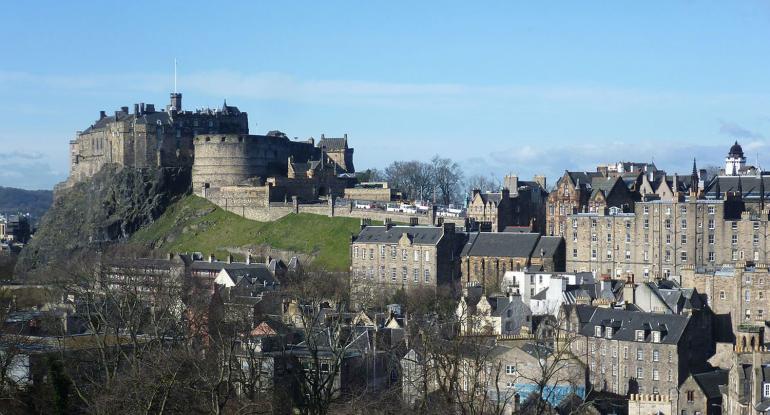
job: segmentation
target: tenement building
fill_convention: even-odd
[[[463,242],[463,234],[456,232],[454,223],[444,223],[439,226],[397,226],[387,223],[381,226],[363,225],[360,233],[352,238],[351,247],[351,294],[353,301],[362,304],[371,304],[378,300],[384,299],[401,289],[407,292],[425,290],[435,292],[438,286],[451,284],[456,281],[459,269],[458,251]]]
[[[483,192],[478,189],[473,190],[472,197],[468,204],[467,213],[468,218],[477,226],[479,231],[494,232],[504,232],[508,227],[525,228],[532,232],[543,232],[545,225],[545,203],[548,194],[545,190],[546,182],[544,176],[535,176],[534,181],[520,181],[516,175],[509,175],[504,177],[503,189],[496,192],[487,191]]]
[[[170,104],[164,109],[157,110],[153,104],[136,103],[131,112],[128,107],[122,107],[111,115],[101,110],[97,120],[85,130],[77,132],[75,139],[70,142],[70,176],[62,186],[67,187],[93,175],[107,164],[137,168],[160,167],[192,167],[194,153],[193,138],[199,134],[248,134],[248,115],[235,107],[224,104],[220,109],[182,110],[182,93],[172,93]]]
[[[576,355],[588,366],[590,383],[596,391],[606,391],[623,395],[632,394],[655,394],[666,395],[673,401],[677,400],[679,387],[690,374],[704,370],[706,359],[714,353],[709,319],[691,316],[630,311],[608,308],[595,308],[594,312],[580,330],[574,347]]]
[[[725,194],[723,199],[706,199],[693,193],[685,196],[680,193],[672,200],[656,200],[637,202],[633,213],[622,213],[615,210],[593,213],[582,213],[569,215],[570,225],[565,236],[567,248],[567,270],[578,271],[592,271],[597,273],[617,276],[629,274],[645,279],[680,275],[686,265],[713,271],[723,264],[735,264],[742,261],[753,263],[768,263],[768,221],[770,211],[764,210],[757,212],[746,210],[746,204],[738,192]]]
[[[598,212],[613,207],[625,212],[632,211],[634,201],[638,200],[636,194],[629,189],[629,184],[620,175],[608,175],[605,171],[589,172],[565,172],[548,196],[546,206],[546,235],[564,236],[568,225],[568,216],[579,212]],[[637,183],[635,178],[630,183]],[[639,177],[639,173],[635,177]]]
[[[500,233],[476,232],[470,234],[460,254],[461,262],[461,275],[463,283],[479,283],[491,293],[499,290],[504,276],[507,271],[520,271],[524,269],[532,271],[564,271],[564,243],[562,237],[554,237],[542,236],[537,233],[516,233],[508,232]]]

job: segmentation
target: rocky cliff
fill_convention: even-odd
[[[85,248],[96,247],[125,239],[142,227],[154,222],[171,203],[190,191],[190,170],[181,168],[135,169],[106,166],[90,179],[76,184],[72,187],[57,192],[54,203],[41,220],[38,230],[31,242],[22,251],[15,269],[18,277],[27,278],[56,265]]]

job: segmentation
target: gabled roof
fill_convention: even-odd
[[[534,256],[538,256],[542,255],[547,258],[555,255],[560,246],[564,244],[562,237],[558,236],[541,236],[532,254]]]
[[[717,399],[722,397],[719,387],[721,385],[727,385],[729,375],[729,371],[725,369],[717,369],[710,371],[692,375],[694,379],[708,399]]]
[[[347,140],[346,138],[326,138],[326,137],[318,141],[317,147],[324,149],[327,151],[339,151],[343,150],[348,149]]]
[[[528,258],[532,255],[541,237],[536,233],[506,233],[477,232],[469,235],[469,239],[462,251],[460,256],[481,256],[498,257],[521,258]],[[547,247],[544,244],[544,248],[550,248],[550,240]]]
[[[413,244],[422,245],[437,245],[443,237],[444,231],[442,227],[426,226],[393,226],[389,227],[383,226],[366,226],[359,234],[355,240],[355,243],[389,243],[396,244],[405,232],[411,240]]]
[[[594,326],[614,327],[613,339],[624,341],[635,341],[635,334],[638,329],[645,332],[645,342],[652,342],[652,331],[661,331],[661,344],[678,344],[690,320],[688,316],[631,311],[608,308],[596,308],[589,321],[580,331],[583,336],[594,337]]]

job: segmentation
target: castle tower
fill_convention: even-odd
[[[174,92],[170,94],[170,104],[167,109],[169,112],[173,111],[177,111],[177,112],[182,110],[182,94],[177,92]]]
[[[742,148],[736,140],[734,144],[731,148],[726,158],[725,171],[725,175],[732,176],[739,175],[743,167],[745,167],[746,161]]]

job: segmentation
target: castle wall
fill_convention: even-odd
[[[218,134],[216,135],[199,135],[194,138],[195,150],[195,160],[192,172],[193,185],[196,191],[206,185],[212,188],[237,185],[250,178],[258,177],[265,178],[271,175],[285,175],[287,161],[290,156],[294,156],[297,161],[306,161],[314,152],[313,144],[294,142],[283,136],[240,135],[230,134]]]

